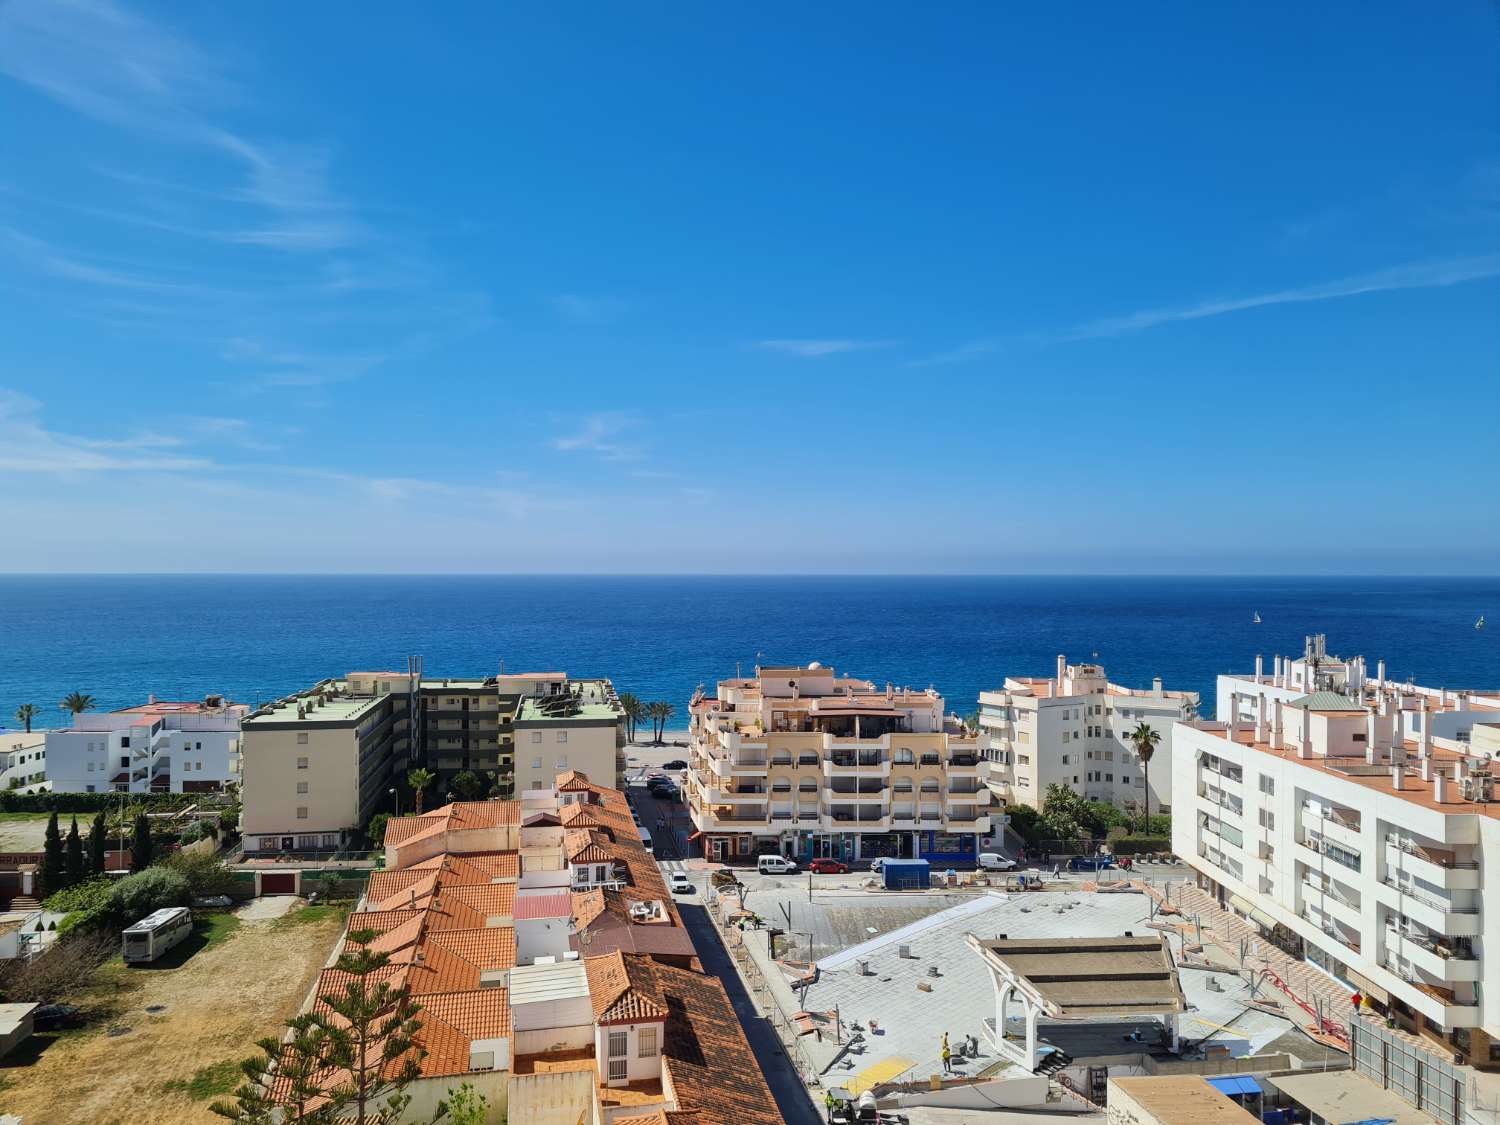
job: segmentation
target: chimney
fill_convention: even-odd
[[[1304,703],[1302,711],[1303,716],[1302,720],[1301,735],[1298,748],[1298,757],[1306,759],[1312,757],[1312,745],[1310,723],[1310,713],[1308,705]]]
[[[1226,732],[1232,742],[1237,729],[1239,721],[1239,706],[1240,694],[1236,691],[1232,691],[1229,695],[1229,705],[1225,719]]]
[[[1461,756],[1456,760],[1454,776],[1456,782],[1462,782],[1468,771],[1468,761],[1466,757]]]
[[[1279,750],[1284,748],[1283,729],[1283,701],[1280,697],[1273,699],[1273,715],[1271,733],[1271,748]]]
[[[1421,760],[1421,764],[1420,769],[1421,777],[1424,782],[1431,782],[1433,777],[1433,764],[1431,756],[1424,756]]]
[[[148,704],[154,705],[157,701],[154,693],[148,694]]]
[[[1056,667],[1057,693],[1060,696],[1064,694],[1064,682],[1066,675],[1066,659],[1064,654],[1059,654],[1057,657]]]
[[[1284,686],[1283,658],[1278,654],[1273,655],[1273,685],[1279,688]]]
[[[1384,659],[1377,661],[1377,667],[1376,678],[1378,683],[1383,685],[1386,678],[1386,663]]]
[[[1399,764],[1394,764],[1391,769],[1393,790],[1400,791],[1403,787],[1403,783],[1404,767]]]
[[[1268,719],[1268,703],[1267,698],[1263,693],[1256,697],[1256,718],[1255,741],[1261,744],[1266,744],[1269,738]]]
[[[1160,695],[1163,693],[1163,682],[1160,676],[1153,678],[1153,694]]]
[[[1264,667],[1263,654],[1257,654],[1255,658],[1255,679],[1258,684],[1263,678]]]
[[[1445,775],[1441,773],[1437,773],[1433,779],[1433,797],[1435,801],[1440,804],[1444,802],[1446,798],[1446,786],[1447,780]]]
[[[1379,717],[1376,709],[1372,706],[1367,709],[1366,720],[1366,758],[1367,762],[1373,763],[1376,759],[1380,744]]]
[[[1468,693],[1464,692],[1457,693],[1455,708],[1460,713],[1469,711],[1470,707],[1470,697]]]
[[[1419,737],[1419,753],[1425,759],[1429,757],[1432,749],[1432,716],[1427,709],[1427,700],[1424,696],[1421,717],[1421,729]]]

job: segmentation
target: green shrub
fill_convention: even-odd
[[[372,816],[365,830],[366,838],[372,847],[378,848],[383,846],[386,827],[391,815],[383,812]]]
[[[190,853],[178,852],[164,858],[157,866],[173,871],[183,876],[187,880],[192,896],[205,896],[226,894],[236,886],[235,875],[227,868],[217,855],[204,853]]]
[[[189,905],[192,897],[191,887],[186,877],[178,871],[159,866],[150,868],[120,880],[114,885],[110,898],[110,911],[127,926],[160,908]]]
[[[1172,847],[1170,839],[1157,836],[1126,836],[1110,841],[1111,852],[1116,855],[1134,855],[1142,853],[1170,852]]]
[[[42,904],[46,910],[63,913],[93,910],[107,905],[114,881],[108,877],[99,876],[89,879],[76,885],[59,891],[47,897]]]

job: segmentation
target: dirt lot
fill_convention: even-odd
[[[106,965],[87,1005],[101,1005],[107,1013],[84,1031],[67,1034],[50,1044],[29,1066],[0,1066],[0,1112],[20,1114],[25,1125],[128,1122],[134,1125],[219,1121],[206,1110],[213,1097],[195,1098],[185,1091],[164,1088],[170,1082],[190,1083],[200,1070],[254,1055],[254,1040],[281,1031],[286,1018],[294,1014],[325,961],[342,926],[342,915],[324,908],[308,915],[313,921],[245,919],[228,936],[193,953],[177,968],[127,967],[117,962]],[[124,1035],[111,1036],[109,1029],[130,1028]],[[146,1012],[147,1006],[164,1005],[158,1013]]]
[[[0,852],[29,852],[42,850],[47,823],[49,818],[48,814],[4,813],[0,815]],[[70,822],[70,816],[60,816],[61,831],[66,835]],[[86,831],[89,822],[80,818],[80,832]]]

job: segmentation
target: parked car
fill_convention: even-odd
[[[810,861],[808,869],[812,872],[822,874],[846,874],[849,869],[847,864],[839,860],[831,858],[817,858]]]
[[[795,873],[798,869],[798,864],[794,861],[778,855],[761,855],[757,861],[757,871],[762,874],[784,874]]]
[[[684,771],[688,769],[688,764],[685,760],[675,759],[664,763],[663,768],[668,771]]]
[[[979,869],[993,871],[1005,871],[1014,869],[1017,865],[1016,861],[1007,857],[1002,854],[993,852],[985,852],[977,855],[977,865]]]
[[[1115,860],[1113,856],[1105,855],[1094,855],[1092,856],[1074,856],[1070,861],[1069,866],[1072,871],[1097,871],[1115,867]]]
[[[674,871],[669,874],[669,884],[671,891],[675,894],[691,894],[695,892],[695,887],[685,873],[678,871]]]
[[[33,1013],[33,1030],[37,1032],[51,1031],[81,1027],[85,1023],[80,1009],[72,1005],[60,1003],[40,1005]]]

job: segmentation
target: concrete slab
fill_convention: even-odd
[[[305,899],[295,895],[270,895],[251,899],[235,912],[242,921],[268,920],[283,917],[296,907],[304,903]]]

